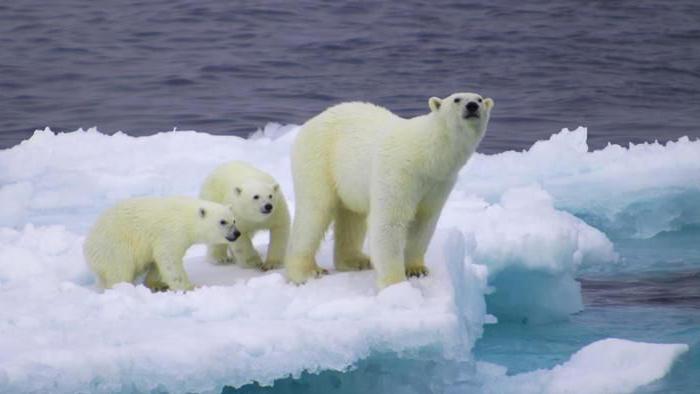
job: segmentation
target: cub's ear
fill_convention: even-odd
[[[200,208],[199,210],[199,214],[201,218],[205,218],[206,216],[206,210],[204,208]]]
[[[239,187],[235,187],[235,189],[234,189],[237,195],[240,196],[242,192],[242,189]]]
[[[275,184],[273,187],[273,191],[277,192],[279,189],[279,184]]]
[[[484,99],[484,106],[489,110],[490,110],[494,107],[495,103],[493,99],[489,98],[485,98],[487,99]]]
[[[429,100],[429,108],[430,108],[432,112],[437,112],[440,108],[442,101],[440,98],[435,97],[431,97]]]

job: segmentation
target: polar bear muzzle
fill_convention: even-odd
[[[234,225],[231,230],[225,237],[228,241],[233,242],[234,242],[240,237],[241,233]]]
[[[260,212],[263,214],[270,214],[274,208],[272,204],[268,203],[265,204],[265,205],[260,208]]]
[[[477,119],[481,117],[480,116],[479,112],[480,106],[477,102],[471,101],[466,104],[464,113],[463,117],[466,119],[475,118]]]

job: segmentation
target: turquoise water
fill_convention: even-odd
[[[585,309],[571,316],[567,320],[542,324],[527,324],[507,322],[486,326],[482,339],[477,342],[474,352],[477,359],[507,366],[509,375],[544,368],[551,368],[568,360],[571,355],[582,347],[597,340],[610,337],[657,343],[684,343],[690,345],[690,351],[680,357],[666,377],[637,390],[644,393],[696,393],[700,384],[700,226],[686,225],[675,231],[664,231],[649,239],[615,238],[609,226],[607,233],[620,256],[620,262],[611,266],[595,266],[583,267],[578,278],[581,283]]]
[[[584,311],[574,315],[567,321],[538,325],[509,324],[509,323],[487,326],[483,338],[476,343],[475,354],[478,359],[497,363],[508,367],[509,373],[517,373],[530,371],[540,368],[551,368],[567,360],[575,351],[588,344],[597,340],[609,337],[623,338],[638,341],[666,343],[685,343],[691,346],[690,351],[682,356],[674,365],[672,371],[661,380],[644,387],[643,392],[665,393],[672,392],[695,393],[700,384],[700,308],[655,306],[608,306],[587,306]]]

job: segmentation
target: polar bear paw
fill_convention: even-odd
[[[225,256],[226,257],[221,257],[217,258],[214,260],[216,264],[223,265],[233,264],[235,263],[235,259],[233,257]]]
[[[263,263],[259,266],[260,270],[265,271],[267,271],[280,268],[282,265],[282,261],[272,260]]]
[[[413,266],[410,266],[406,268],[405,272],[407,277],[419,277],[426,276],[430,273],[429,272],[428,268],[424,265],[417,265]]]
[[[371,265],[370,258],[363,254],[357,256],[338,259],[335,263],[335,268],[339,271],[358,271],[371,269]]]
[[[328,271],[318,266],[315,262],[295,261],[292,260],[287,262],[286,269],[286,275],[288,280],[296,284],[303,284],[309,279],[314,278],[318,278],[328,273]]]

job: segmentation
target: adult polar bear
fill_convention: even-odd
[[[484,135],[494,101],[474,93],[455,93],[443,99],[433,97],[429,99],[430,114],[404,119],[383,108],[367,103],[345,103],[330,108],[305,123],[295,141],[292,152],[292,166],[296,206],[289,247],[285,261],[287,276],[292,282],[301,283],[323,272],[314,258],[328,224],[335,219],[334,263],[337,270],[353,270],[369,268],[370,259],[361,252],[368,224],[371,262],[377,273],[377,282],[379,289],[405,280],[407,276],[418,276],[428,273],[424,263],[424,255],[433,233],[442,208],[456,180],[458,172],[473,153]]]

